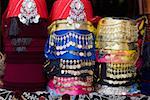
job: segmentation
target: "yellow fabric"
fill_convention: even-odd
[[[95,34],[96,33],[96,29],[92,24],[92,23],[88,21],[86,22],[74,22],[73,24],[69,24],[67,20],[56,20],[58,21],[54,21],[48,28],[48,30],[49,34],[50,34],[55,31],[64,30],[68,30],[66,29],[71,30],[87,30]]]
[[[109,34],[115,34],[113,33],[118,34],[124,34],[122,35],[126,34],[126,36],[124,38],[129,35],[136,38],[138,37],[138,29],[134,20],[129,19],[125,20],[127,19],[117,19],[109,17],[104,17],[106,18],[102,18],[98,23],[96,34],[96,48],[99,48],[100,46],[99,42],[99,38],[98,38],[100,34],[103,35],[101,34],[107,35],[107,33],[109,37]],[[116,40],[119,42],[121,41]],[[129,40],[124,40],[127,41]],[[102,41],[105,42],[107,41]]]

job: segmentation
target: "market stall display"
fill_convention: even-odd
[[[73,95],[86,94],[91,92],[94,91],[93,82],[93,78],[95,62],[95,39],[94,32],[95,34],[95,29],[91,22],[93,15],[92,7],[90,1],[86,0],[62,0],[56,0],[53,5],[50,15],[50,20],[51,24],[48,28],[49,33],[49,37],[46,44],[45,51],[45,55],[48,61],[45,65],[45,69],[49,77],[48,90],[52,95],[65,95],[63,94]]]

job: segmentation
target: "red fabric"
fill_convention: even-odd
[[[25,25],[18,21],[18,28],[20,28],[20,30],[19,34],[17,34],[16,38],[32,38],[32,39],[31,43],[27,46],[26,45],[27,51],[23,52],[16,52],[14,47],[11,42],[11,39],[8,34],[9,34],[10,24],[11,18],[8,17],[16,17],[16,21],[18,17],[17,17],[20,12],[20,8],[23,1],[24,0],[10,0],[9,3],[9,4],[5,12],[2,17],[2,30],[3,40],[4,52],[6,55],[6,67],[4,77],[4,88],[15,90],[24,91],[22,90],[32,91],[44,89],[42,88],[45,87],[46,81],[43,71],[44,55],[44,48],[45,42],[47,38],[47,27],[46,29],[47,24],[46,19],[40,19],[40,22],[37,24],[31,24],[28,26]],[[44,0],[33,0],[35,1],[37,6],[38,12],[40,14],[41,18],[47,18],[47,15],[46,4]]]
[[[54,2],[50,15],[49,19],[51,23],[52,22],[56,20],[62,19],[66,19],[68,17],[70,9],[70,5],[72,1],[73,0],[58,0]],[[91,4],[89,0],[81,0],[84,5],[85,13],[86,13],[86,17],[88,21],[91,21],[93,17],[93,10]]]
[[[137,70],[140,71],[141,68],[143,64],[143,60],[141,56],[140,56],[137,61],[135,65],[136,65]]]
[[[5,78],[3,79],[6,81],[17,83],[19,82],[20,83],[35,83],[39,84],[36,82],[44,82],[44,77],[42,75],[42,68],[40,64],[6,64]]]
[[[46,79],[45,78],[43,71],[44,56],[43,49],[44,51],[44,46],[46,38],[46,36],[44,39],[44,35],[41,37],[35,38],[39,35],[34,33],[33,34],[37,35],[36,37],[32,36],[32,40],[29,46],[27,46],[27,51],[18,53],[18,52],[15,51],[15,47],[11,44],[11,39],[9,38],[7,34],[3,34],[4,51],[6,55],[6,68],[4,78],[4,87],[10,89],[14,89],[12,90],[18,89],[23,90],[28,88],[30,91],[39,90],[43,87],[45,86]],[[33,85],[34,84],[36,85]]]
[[[11,42],[8,37],[4,37],[4,43],[5,53],[7,57],[6,58],[6,68],[4,78],[4,87],[10,89],[15,89],[20,88],[18,89],[23,90],[27,88],[30,90],[34,91],[34,89],[40,89],[43,87],[44,87],[46,81],[44,75],[43,71],[44,55],[43,53],[45,41],[39,38],[40,39],[34,39],[33,37],[31,44],[27,47],[27,51],[23,53],[18,53],[14,51],[14,47],[12,46]],[[32,86],[31,90],[29,87],[31,87]],[[32,85],[35,84],[37,85]]]
[[[99,20],[103,17],[97,16],[95,16],[91,21],[92,24],[96,27],[97,27]]]
[[[4,87],[10,89],[18,89],[23,90],[27,88],[30,90],[34,91],[34,89],[40,89],[43,87],[44,87],[46,81],[45,78],[43,71],[44,56],[43,49],[44,51],[44,46],[46,38],[45,36],[45,39],[43,34],[43,37],[39,37],[37,38],[33,36],[35,35],[33,34],[38,35],[38,34],[33,33],[32,40],[29,46],[27,46],[27,51],[18,53],[19,52],[15,52],[15,48],[11,43],[10,39],[7,34],[3,34],[4,51],[6,55],[6,68],[4,78]],[[32,86],[31,90],[29,87],[31,87]],[[32,85],[35,84],[37,85]]]
[[[4,76],[4,88],[10,89],[12,90],[16,90],[25,91],[23,90],[32,91],[44,89],[42,88],[45,87],[46,81],[43,71],[44,55],[44,47],[47,37],[47,31],[45,27],[46,27],[47,24],[44,20],[44,24],[43,22],[43,19],[41,19],[40,23],[27,26],[24,25],[19,23],[19,28],[21,28],[25,27],[23,30],[22,28],[19,34],[18,34],[16,38],[32,38],[30,45],[26,46],[27,50],[28,51],[22,52],[16,52],[14,47],[11,42],[11,39],[8,34],[11,19],[6,19],[7,11],[9,9],[7,9],[4,14],[2,18],[2,30],[3,40],[4,52],[6,55],[6,68]]]
[[[45,78],[43,76],[42,69],[41,65],[42,67],[42,64],[6,64],[6,68],[4,80],[4,87],[9,88],[15,89],[16,88],[20,88],[21,91],[21,89],[23,90],[29,87],[29,86],[31,87],[32,86],[32,89],[35,88],[37,88],[37,90],[42,88],[43,86],[44,88],[45,82]],[[33,86],[31,85],[34,84],[38,85],[36,87],[33,85]],[[18,60],[17,57],[16,59]],[[33,90],[31,90],[33,91],[35,90]],[[22,86],[24,87],[21,87]]]
[[[6,18],[10,17],[14,17],[18,16],[19,12],[20,14],[20,9],[22,5],[22,2],[25,0],[9,0],[8,9],[7,7],[8,11]],[[48,16],[46,4],[45,0],[33,0],[35,1],[38,12],[38,14],[39,14],[41,18],[48,18]]]

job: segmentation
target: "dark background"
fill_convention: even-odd
[[[106,16],[121,17],[125,17],[136,18],[134,17],[138,16],[139,12],[138,4],[138,0],[90,0],[92,4],[94,12],[94,15],[105,17]],[[5,10],[9,1],[10,0],[0,0],[1,4],[0,2],[1,5],[0,6],[1,11],[0,9],[0,16],[1,17]],[[49,12],[50,12],[52,5],[53,4],[55,0],[46,0],[47,4],[47,8]],[[0,51],[2,51],[2,37],[0,33]],[[0,24],[1,24],[1,18],[0,17]],[[1,29],[0,32],[1,34]]]

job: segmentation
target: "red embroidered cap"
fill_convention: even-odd
[[[92,20],[93,16],[93,13],[92,6],[89,0],[56,0],[53,5],[50,15],[49,19],[51,23],[52,22],[56,20],[66,19],[70,19],[70,18],[77,21],[82,20],[88,20],[88,21]]]

